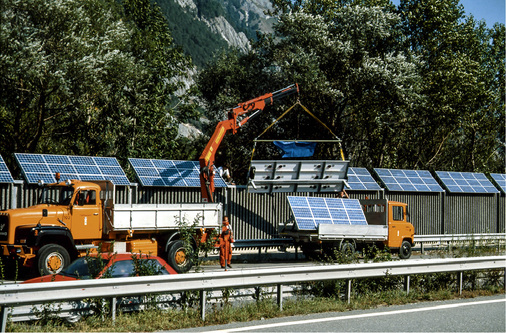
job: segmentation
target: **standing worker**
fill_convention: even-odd
[[[230,268],[232,268],[231,263],[232,253],[232,249],[231,245],[234,241],[233,239],[232,228],[228,220],[228,216],[223,216],[222,228],[221,233],[219,237],[220,261],[221,267],[225,269],[227,265]]]

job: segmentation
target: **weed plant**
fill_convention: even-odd
[[[186,254],[192,262],[195,271],[197,272],[201,270],[200,268],[202,264],[202,258],[206,258],[209,252],[213,251],[215,249],[216,239],[218,235],[218,230],[214,229],[204,237],[201,233],[201,229],[199,226],[200,222],[204,217],[197,215],[191,225],[184,217],[176,221],[181,240],[183,241]],[[196,248],[195,250],[192,244],[196,244]]]
[[[349,304],[345,301],[327,297],[299,298],[285,301],[282,313],[278,308],[274,299],[266,298],[260,301],[246,304],[241,307],[226,306],[209,312],[206,316],[206,320],[202,322],[198,309],[187,309],[186,311],[174,310],[163,311],[156,309],[127,314],[119,313],[114,324],[109,320],[104,321],[98,316],[92,316],[73,324],[64,323],[60,320],[48,321],[43,324],[39,323],[30,324],[24,323],[15,324],[9,323],[6,331],[13,332],[123,332],[141,331],[148,332],[164,330],[171,330],[247,321],[324,312],[340,312],[380,307],[384,306],[405,304],[423,301],[432,301],[492,295],[493,292],[486,290],[472,291],[466,291],[462,295],[448,290],[443,290],[427,293],[422,293],[418,291],[414,291],[407,294],[401,290],[392,291],[377,294],[357,295]],[[504,292],[503,288],[498,292]]]

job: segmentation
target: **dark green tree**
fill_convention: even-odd
[[[149,1],[124,1],[123,6],[115,1],[84,1],[1,0],[0,25],[0,138],[2,142],[0,153],[11,163],[13,152],[46,153],[114,156],[122,158],[137,156],[155,157],[168,156],[175,146],[176,126],[168,101],[178,87],[187,62],[173,45],[163,17]]]
[[[261,94],[281,88],[290,83],[298,82],[301,90],[301,102],[343,139],[347,157],[356,165],[375,166],[395,165],[399,148],[398,136],[406,132],[411,125],[409,115],[413,105],[423,103],[423,98],[418,93],[417,59],[400,49],[399,16],[389,10],[378,7],[344,6],[335,6],[335,2],[319,2],[317,9],[313,9],[313,2],[306,2],[294,11],[288,11],[281,15],[274,36],[263,36],[254,47],[254,52],[244,56],[233,55],[221,60],[202,74],[202,83],[213,77],[213,88],[207,87],[203,89],[204,96],[213,105],[226,94],[234,97],[236,102],[245,100],[244,92]],[[268,135],[273,139],[333,139],[332,135],[323,127],[299,109],[290,113]],[[265,128],[280,113],[271,109],[265,119],[254,119],[255,125],[243,130],[240,136],[250,140],[262,132],[258,128]],[[249,146],[235,144],[228,147],[241,162],[249,160]],[[339,158],[339,151],[335,146],[319,150],[315,158]],[[259,150],[258,158],[272,157],[272,149]],[[227,68],[225,64],[234,64]]]
[[[419,71],[422,78],[422,92],[428,103],[419,106],[415,115],[418,125],[407,142],[412,152],[412,163],[417,167],[442,170],[504,172],[504,25],[497,25],[491,30],[487,29],[484,23],[478,23],[471,17],[464,17],[464,11],[458,0],[406,0],[401,2],[399,11],[403,19],[403,27],[408,48],[418,54],[423,61]]]

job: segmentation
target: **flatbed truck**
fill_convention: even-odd
[[[280,225],[279,234],[284,237],[289,237],[293,239],[295,246],[300,247],[305,255],[309,257],[324,253],[331,254],[335,249],[345,254],[353,253],[357,250],[362,250],[368,246],[374,245],[381,249],[386,248],[397,253],[401,259],[407,259],[411,256],[414,239],[415,230],[413,225],[407,221],[407,204],[383,199],[365,199],[359,201],[363,209],[367,225],[320,224],[313,230],[298,230],[296,223],[285,223]],[[348,201],[357,199],[344,199]]]
[[[187,272],[193,264],[188,252],[189,248],[184,242],[181,233],[181,223],[185,223],[196,231],[190,245],[192,250],[196,249],[199,242],[203,242],[221,225],[222,211],[222,203],[140,204],[114,204],[114,185],[108,181],[90,181],[68,180],[44,186],[38,204],[27,208],[13,209],[0,212],[0,255],[5,259],[21,259],[24,266],[33,267],[42,275],[58,273],[74,259],[83,255],[88,251],[135,252],[162,256],[178,272]]]

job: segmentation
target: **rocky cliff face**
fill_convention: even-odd
[[[214,54],[228,48],[234,48],[246,53],[251,48],[251,39],[255,39],[257,31],[265,33],[272,32],[272,27],[276,20],[264,13],[272,8],[270,0],[151,0],[158,4],[166,18],[175,42],[182,47],[186,54],[190,55],[198,68],[189,75],[187,87],[192,83],[192,76],[211,59]],[[196,137],[202,134],[199,128],[187,123],[179,123],[179,136],[188,137]],[[206,119],[202,118],[199,123],[205,123]]]
[[[222,16],[217,16],[219,17],[212,18],[208,20],[202,17],[202,21],[206,23],[211,31],[216,34],[220,36],[226,41],[229,46],[236,48],[244,52],[248,51],[250,47],[250,43],[244,32],[240,32],[236,31],[226,19]]]
[[[275,19],[264,13],[272,8],[270,0],[161,0],[157,1],[168,20],[176,43],[188,48],[186,52],[192,56],[197,65],[203,64],[200,57],[205,57],[204,52],[199,52],[195,49],[203,47],[211,58],[212,54],[225,47],[236,48],[246,53],[250,48],[250,40],[255,39],[257,31],[264,32],[271,32]],[[180,24],[180,15],[188,15],[189,19]],[[163,9],[172,6],[169,2],[171,2],[180,8]],[[212,41],[213,38],[218,38],[222,43],[217,43]],[[207,32],[199,28],[202,24],[206,26]],[[170,23],[178,21],[175,26]],[[211,39],[209,33],[215,36]],[[188,25],[183,27],[180,25]],[[192,44],[191,48],[188,44]]]

